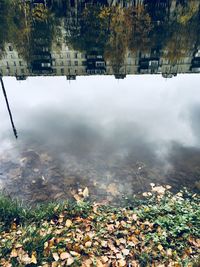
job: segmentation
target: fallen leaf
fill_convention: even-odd
[[[62,252],[60,255],[60,259],[63,260],[70,258],[71,258],[71,255],[67,252]]]
[[[87,187],[83,190],[82,194],[84,198],[90,197],[89,196],[89,191]]]
[[[163,250],[163,246],[160,244],[156,247],[161,251]]]
[[[127,256],[127,254],[128,256],[130,251],[127,249],[123,249],[122,251],[123,255]]]
[[[126,266],[126,261],[123,259],[122,259],[118,261],[119,267],[123,267]]]
[[[13,249],[12,250],[10,256],[12,258],[14,258],[18,256],[17,250],[15,248]]]
[[[55,261],[58,261],[59,260],[59,256],[58,253],[54,252],[53,254],[52,252],[52,255]]]
[[[72,221],[68,219],[67,218],[65,225],[65,226],[69,228],[72,224]]]
[[[37,264],[36,252],[33,252],[31,258],[31,263],[36,264]]]
[[[106,190],[108,193],[111,193],[111,195],[116,196],[119,194],[117,187],[115,183],[110,183],[112,184],[109,184]]]
[[[22,248],[22,244],[18,243],[15,245],[15,247],[16,249],[21,248]]]
[[[74,259],[71,257],[72,258],[68,258],[66,264],[68,266],[69,266],[74,263]]]
[[[85,244],[85,248],[86,246],[87,248],[91,247],[92,243],[91,241],[87,241]]]

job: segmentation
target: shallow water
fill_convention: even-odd
[[[172,185],[172,190],[180,190],[184,185],[197,192],[200,188],[200,118],[200,94],[199,90],[200,54],[199,32],[200,4],[196,1],[141,1],[60,1],[58,6],[54,1],[45,1],[39,5],[34,1],[26,3],[16,0],[15,9],[10,8],[10,1],[0,0],[2,11],[0,15],[0,71],[5,87],[14,122],[19,138],[15,141],[5,103],[4,95],[0,94],[0,189],[11,195],[32,203],[71,198],[86,187],[89,191],[89,196],[92,200],[116,203],[121,199],[150,189],[150,183]]]

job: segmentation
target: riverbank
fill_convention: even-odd
[[[55,267],[62,266],[100,266],[132,266],[136,267],[141,266],[199,266],[198,256],[200,252],[200,198],[197,194],[189,193],[186,189],[176,194],[169,192],[170,186],[164,187],[152,185],[152,192],[146,192],[139,198],[130,199],[121,207],[106,206],[100,203],[87,203],[87,191],[74,202],[51,203],[32,208],[28,208],[16,201],[2,195],[0,197],[0,265],[5,267],[12,266],[51,266]]]

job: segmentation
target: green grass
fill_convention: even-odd
[[[165,194],[161,196],[155,192],[148,196],[129,199],[126,206],[120,207],[115,207],[107,205],[99,206],[97,212],[94,212],[94,204],[87,202],[52,202],[30,208],[26,206],[21,202],[0,194],[0,238],[6,239],[2,242],[0,240],[0,258],[4,258],[12,263],[12,266],[19,266],[18,260],[9,256],[13,248],[18,243],[23,244],[23,250],[27,252],[30,257],[34,251],[37,256],[37,264],[54,261],[52,255],[53,252],[66,251],[66,241],[59,239],[71,237],[69,250],[74,250],[74,246],[82,246],[79,239],[73,237],[77,231],[81,231],[84,240],[85,232],[84,227],[88,226],[88,221],[95,234],[96,239],[102,240],[106,238],[110,240],[115,240],[127,238],[132,235],[132,227],[140,233],[135,232],[135,236],[140,242],[134,249],[134,259],[142,266],[151,266],[152,263],[156,264],[161,263],[169,264],[169,259],[180,264],[180,266],[199,266],[199,261],[198,257],[199,251],[198,246],[190,240],[198,240],[200,237],[200,196],[192,194],[185,189],[177,195],[166,190]],[[97,258],[102,255],[108,250],[99,245],[98,250],[96,247],[89,249],[83,247],[80,253],[83,258],[93,251]],[[110,232],[107,230],[107,226],[122,221],[124,222],[122,228],[117,228]],[[81,258],[74,258],[74,262],[71,266],[81,266]],[[51,242],[55,243],[49,247],[50,251],[46,255],[45,248],[45,244]],[[66,227],[65,222],[68,218],[73,222],[70,228]],[[137,222],[130,219],[134,213],[138,217]],[[63,222],[58,222],[61,214],[65,217]],[[19,237],[17,233],[18,229],[21,232]],[[172,251],[169,257],[167,251]],[[128,235],[123,233],[128,231]],[[190,247],[192,247],[192,251],[190,253]],[[45,234],[41,235],[42,230]],[[33,264],[29,265],[28,266],[36,266]]]

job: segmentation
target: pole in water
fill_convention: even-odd
[[[10,109],[8,100],[6,92],[3,81],[2,77],[0,74],[0,79],[2,87],[2,89],[6,103],[10,119],[14,135],[17,140],[18,137],[17,130],[16,130],[13,119],[12,114]]]

